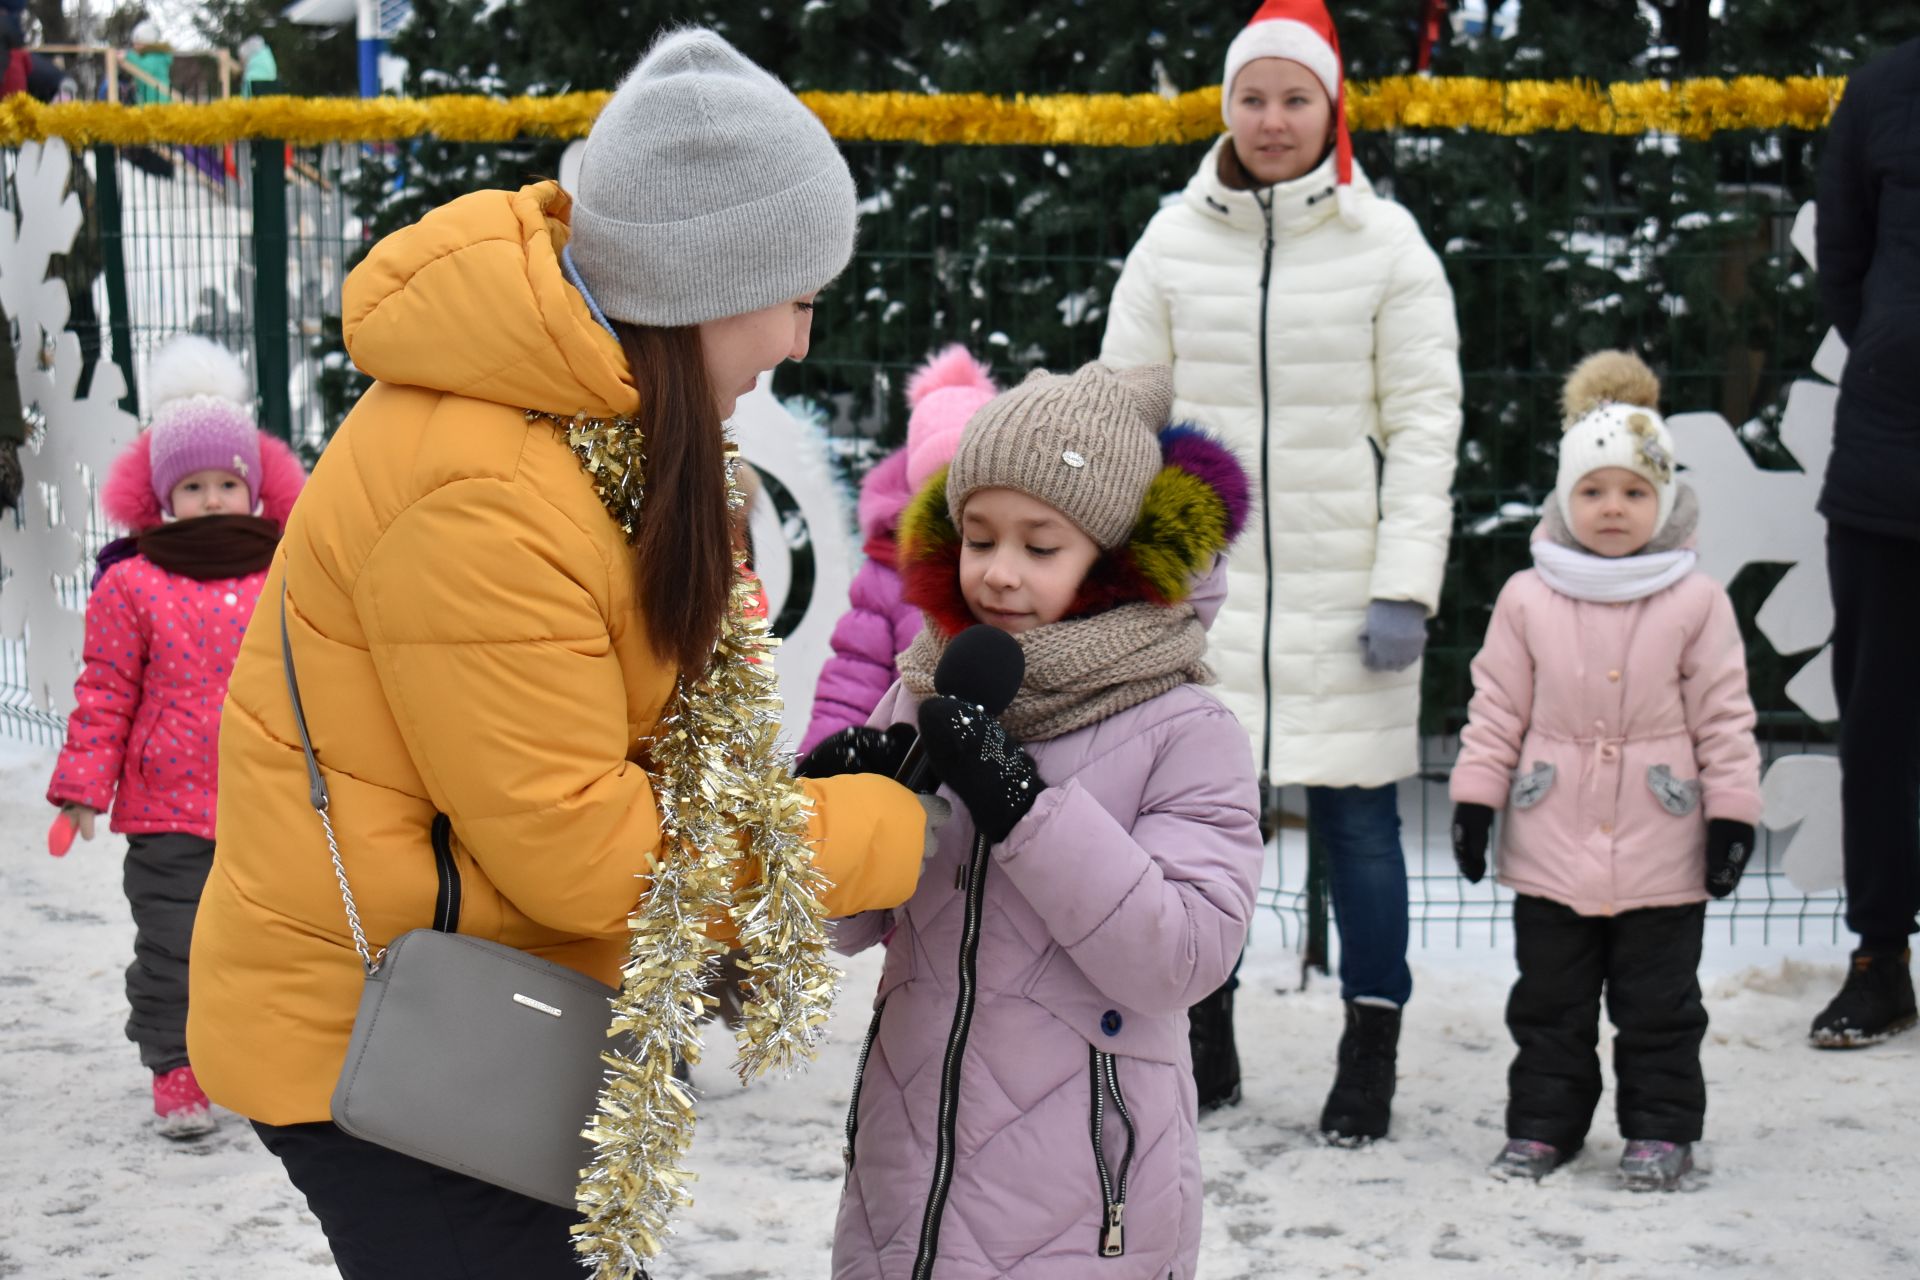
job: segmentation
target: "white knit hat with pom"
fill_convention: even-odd
[[[1583,477],[1597,470],[1618,467],[1638,475],[1652,484],[1658,503],[1653,536],[1658,536],[1672,514],[1677,491],[1677,458],[1671,434],[1658,411],[1660,384],[1651,369],[1637,356],[1628,351],[1603,351],[1587,357],[1571,373],[1563,390],[1563,426],[1555,494],[1563,519],[1572,526],[1570,496]]]

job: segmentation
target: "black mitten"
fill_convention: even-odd
[[[1455,805],[1452,823],[1452,837],[1455,859],[1461,874],[1471,883],[1479,883],[1488,868],[1486,856],[1494,810],[1483,804],[1463,802]]]
[[[976,828],[992,842],[999,843],[1031,808],[1045,786],[1030,756],[978,705],[938,695],[923,702],[919,710],[920,742],[938,778],[957,794],[970,812]]]
[[[855,726],[840,730],[823,740],[799,762],[794,770],[794,777],[823,778],[856,773],[877,773],[891,777],[897,774],[915,738],[913,726],[902,723],[883,729],[864,726]]]
[[[1726,819],[1711,819],[1708,824],[1706,889],[1714,898],[1722,898],[1734,891],[1754,848],[1756,833],[1752,825]]]

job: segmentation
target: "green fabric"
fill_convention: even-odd
[[[125,62],[150,76],[161,85],[170,85],[171,68],[174,60],[174,54],[161,50],[151,50],[146,52],[133,52],[125,55]],[[170,101],[169,97],[153,85],[138,77],[133,77],[133,101],[140,106]]]

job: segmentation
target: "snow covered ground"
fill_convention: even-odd
[[[1416,950],[1393,1140],[1358,1153],[1319,1147],[1312,1130],[1330,1075],[1340,1007],[1331,983],[1291,991],[1297,964],[1271,916],[1256,931],[1239,1002],[1247,1085],[1243,1105],[1202,1122],[1207,1195],[1203,1277],[1523,1278],[1554,1277],[1905,1280],[1920,1275],[1920,1246],[1913,1243],[1913,1153],[1920,1144],[1920,1035],[1857,1054],[1818,1054],[1801,1044],[1807,1022],[1840,980],[1842,945],[1708,946],[1710,1135],[1713,1172],[1693,1193],[1636,1197],[1615,1188],[1610,1095],[1586,1154],[1540,1187],[1495,1184],[1481,1170],[1499,1146],[1508,1042],[1500,1014],[1512,967],[1505,949],[1478,944]],[[118,840],[80,844],[61,862],[45,855],[43,790],[51,752],[0,740],[0,1063],[0,1277],[292,1280],[333,1274],[322,1236],[277,1166],[235,1116],[199,1145],[172,1145],[151,1134],[147,1084],[123,1027],[122,970],[130,954],[130,927],[119,887]],[[822,1059],[806,1076],[739,1089],[716,1056],[695,1073],[710,1090],[694,1158],[703,1180],[657,1277],[720,1280],[824,1275],[840,1172],[839,1139],[865,1000],[878,971],[871,955],[852,963],[836,1032]]]

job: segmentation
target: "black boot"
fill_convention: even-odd
[[[1841,991],[1813,1022],[1809,1038],[1815,1047],[1826,1049],[1858,1048],[1877,1043],[1916,1025],[1916,1001],[1910,973],[1910,949],[1896,950],[1857,950],[1852,953],[1850,970]]]
[[[1230,978],[1226,984],[1189,1009],[1190,1044],[1199,1111],[1204,1112],[1237,1104],[1241,1098],[1241,1078],[1233,1025],[1234,979]]]
[[[0,516],[18,509],[24,485],[22,467],[19,457],[17,443],[0,437]]]
[[[1322,1134],[1335,1145],[1356,1146],[1387,1136],[1396,1078],[1397,1045],[1401,1024],[1400,1007],[1348,1001],[1345,1005],[1346,1026],[1338,1048],[1338,1073],[1319,1122]]]

